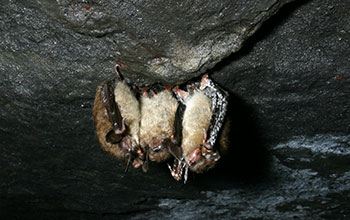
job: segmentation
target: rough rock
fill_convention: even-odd
[[[286,1],[242,1],[201,4],[197,1],[184,7],[193,7],[188,16],[181,16],[180,0],[171,7],[162,7],[161,2],[134,3],[91,1],[6,1],[0,5],[0,177],[0,219],[165,219],[206,219],[210,217],[214,219],[350,219],[349,157],[350,153],[350,78],[349,71],[350,31],[347,1],[297,1],[287,4],[273,16]],[[155,81],[180,83],[213,67],[211,76],[231,93],[231,108],[229,113],[232,118],[231,151],[212,172],[201,175],[190,175],[190,181],[185,185],[172,179],[165,164],[152,164],[147,174],[133,169],[123,178],[124,162],[109,157],[101,150],[95,137],[91,111],[96,84],[113,77],[113,66],[118,60],[123,67],[122,71],[133,81],[143,84]],[[170,75],[158,75],[163,67]]]
[[[67,21],[67,26],[84,35],[107,38],[111,39],[115,44],[113,54],[123,67],[123,71],[136,83],[141,76],[148,83],[156,81],[169,84],[184,82],[202,73],[216,64],[223,58],[236,51],[241,47],[243,42],[259,28],[263,22],[276,12],[281,6],[292,0],[246,1],[219,1],[212,2],[190,1],[171,1],[139,1],[135,2],[113,1],[102,2],[93,0],[88,3],[72,1],[58,1],[59,11],[51,10],[53,14],[57,13]]]
[[[55,2],[44,0],[39,0],[34,3],[23,2],[15,4],[11,2],[2,6],[5,12],[2,16],[7,24],[18,23],[13,30],[5,35],[5,45],[15,44],[12,50],[37,48],[38,51],[24,52],[23,59],[27,56],[34,63],[36,58],[30,54],[36,52],[36,56],[45,56],[47,60],[43,62],[41,68],[56,75],[72,71],[85,76],[106,77],[106,73],[111,73],[111,66],[117,62],[122,65],[124,74],[130,78],[134,83],[143,84],[158,82],[169,84],[184,82],[202,73],[216,64],[223,58],[236,51],[241,47],[243,42],[257,30],[263,22],[277,12],[280,7],[291,0],[243,1],[222,1],[216,2],[184,1],[139,1],[135,2],[113,1],[71,1],[59,0]],[[12,30],[10,26],[3,25],[3,30]],[[20,38],[12,36],[20,33],[22,34]]]
[[[256,111],[254,115],[258,124],[263,126],[260,130],[264,132],[264,137],[273,140],[288,140],[293,136],[331,133],[336,134],[350,134],[350,101],[348,97],[350,93],[350,67],[348,54],[350,50],[349,26],[347,24],[350,20],[349,16],[342,16],[349,9],[349,5],[344,2],[335,3],[328,1],[320,3],[313,1],[300,8],[299,2],[288,5],[269,21],[265,23],[264,27],[246,43],[244,48],[231,56],[215,67],[213,77],[224,85],[239,98]]]

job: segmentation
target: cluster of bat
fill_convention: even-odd
[[[173,177],[177,180],[184,178],[185,183],[188,177],[188,169],[196,173],[202,173],[214,167],[220,158],[220,154],[224,153],[227,148],[227,123],[225,119],[228,101],[228,93],[222,89],[209,78],[207,74],[202,76],[200,80],[185,85],[172,87],[157,85],[140,89],[127,83],[122,77],[117,64],[115,70],[117,74],[116,79],[101,84],[97,87],[93,111],[97,137],[102,147],[105,151],[118,158],[125,158],[127,165],[125,171],[126,173],[130,164],[135,168],[141,168],[145,173],[148,169],[149,161],[159,162],[174,158],[174,164],[168,166]]]

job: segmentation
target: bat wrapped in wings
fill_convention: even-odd
[[[225,123],[228,100],[228,93],[221,88],[210,79],[206,73],[201,79],[200,82],[188,83],[184,91],[177,86],[173,90],[181,104],[182,103],[185,107],[183,114],[180,118],[182,122],[182,137],[180,149],[182,156],[175,157],[173,166],[168,165],[172,175],[177,180],[181,180],[183,175],[186,183],[188,176],[188,169],[196,173],[202,173],[212,169],[220,158],[220,152],[225,152],[228,146],[223,140],[222,144],[216,144],[216,141],[219,135],[222,140],[228,131],[222,132],[223,123],[228,126],[230,123]],[[219,145],[219,149],[215,148]]]
[[[115,157],[125,159],[127,163],[126,172],[130,163],[136,168],[143,166],[144,156],[141,148],[139,146],[139,137],[141,113],[140,110],[140,105],[135,93],[127,83],[123,80],[119,70],[119,66],[116,66],[115,70],[117,74],[117,79],[103,83],[97,87],[93,111],[94,120],[96,128],[96,133],[101,146],[105,151]]]

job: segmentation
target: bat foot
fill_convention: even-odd
[[[175,93],[177,97],[183,101],[187,99],[190,95],[188,91],[187,93],[186,91],[179,88],[179,86],[177,86],[173,88],[173,92]]]
[[[143,161],[138,158],[136,158],[132,163],[133,167],[137,169],[139,168],[144,164]]]
[[[200,87],[200,88],[198,89],[203,90],[207,87],[208,83],[208,74],[204,74],[202,77]]]
[[[220,156],[219,152],[218,152],[211,147],[208,147],[204,145],[203,147],[202,145],[202,156],[206,158],[207,159],[215,161],[218,161],[219,160],[221,156]]]
[[[179,181],[181,180],[183,175],[183,171],[185,171],[184,180],[185,184],[187,180],[188,166],[183,158],[181,159],[175,159],[172,167],[168,164],[167,164],[169,169],[172,176],[175,180]]]
[[[201,159],[202,153],[200,148],[196,148],[190,155],[188,162],[189,165],[192,165],[196,163]]]
[[[121,80],[122,80],[122,76],[120,72],[120,66],[121,65],[117,64],[114,66],[114,70],[118,79]]]
[[[143,87],[142,90],[142,95],[144,96],[148,96],[148,90],[151,88],[147,87]]]

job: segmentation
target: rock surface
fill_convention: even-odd
[[[292,0],[245,1],[241,0],[235,1],[228,0],[211,2],[191,1],[136,1],[132,2],[112,1],[101,2],[97,1],[89,1],[89,3],[69,1],[58,1],[59,11],[51,10],[55,17],[63,17],[69,27],[73,30],[84,35],[113,40],[113,55],[122,64],[124,72],[135,82],[139,82],[140,77],[144,80],[143,83],[149,83],[160,82],[170,84],[184,82],[203,73],[207,69],[212,67],[223,58],[241,48],[243,42],[259,28],[263,22],[276,12],[281,6]]]
[[[289,5],[280,11],[277,15],[267,22],[261,30],[246,43],[244,48],[215,67],[213,77],[219,82],[225,85],[233,93],[244,100],[250,106],[257,111],[255,115],[257,120],[261,119],[265,138],[278,141],[282,139],[287,140],[293,136],[322,134],[326,133],[343,134],[350,134],[350,101],[347,97],[350,93],[350,67],[348,54],[350,50],[350,28],[347,24],[350,20],[349,16],[342,16],[349,8],[349,4],[342,2],[335,3],[328,1],[320,3],[314,1],[302,6],[298,2]]]
[[[165,219],[205,219],[209,217],[216,219],[349,219],[350,215],[350,99],[350,61],[348,56],[350,49],[349,4],[344,0],[335,2],[330,0],[298,1],[285,5],[275,16],[271,17],[286,1],[242,1],[201,4],[195,0],[192,4],[173,1],[174,7],[164,7],[156,1],[126,3],[110,1],[58,1],[54,3],[45,0],[29,1],[7,1],[0,4],[0,177],[0,219]],[[95,138],[91,111],[96,85],[113,76],[113,67],[117,59],[123,67],[123,72],[132,80],[140,84],[157,81],[169,83],[183,82],[211,68],[213,78],[231,92],[232,140],[231,152],[214,171],[203,175],[190,176],[190,181],[185,185],[172,180],[165,164],[152,164],[148,173],[144,174],[139,170],[132,170],[123,178],[124,164],[101,151]],[[180,16],[185,7],[192,7],[188,16]],[[219,62],[223,58],[238,50],[239,51]],[[259,28],[258,32],[248,39]]]

